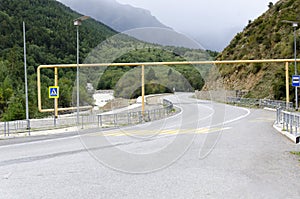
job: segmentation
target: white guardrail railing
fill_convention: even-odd
[[[146,122],[163,119],[171,115],[175,114],[172,102],[165,99],[163,99],[162,107],[160,103],[159,107],[155,107],[151,110],[147,110],[143,113],[139,111],[128,110],[113,114],[105,114],[105,112],[100,114],[93,113],[85,114],[80,115],[80,124],[76,124],[76,116],[62,117],[58,118],[56,124],[54,125],[53,118],[37,119],[30,119],[30,129],[27,129],[27,121],[25,120],[12,121],[0,122],[0,138],[3,137],[11,136],[15,134],[19,134],[26,133],[30,134],[30,132],[50,130],[78,126],[82,128],[105,128],[110,127],[131,125]]]
[[[274,125],[280,132],[296,143],[299,143],[300,135],[299,129],[300,125],[300,113],[294,112],[293,104],[292,102],[288,103],[284,101],[275,100],[263,99],[244,98],[228,97],[227,99],[227,103],[240,105],[243,106],[252,107],[269,108],[276,109],[276,122]]]
[[[167,117],[171,114],[173,113],[173,103],[165,99],[163,99],[163,108],[154,109],[152,110],[148,110],[144,111],[144,114],[142,111],[128,112],[124,112],[112,114],[104,114],[106,113],[98,114],[97,117],[98,123],[98,127],[122,126],[127,125],[138,124],[140,123],[153,121],[166,118]]]
[[[293,104],[292,102],[286,103],[288,102],[278,100],[262,99],[246,98],[228,97],[227,98],[227,103],[236,104],[246,106],[258,107],[263,108],[267,107],[268,108],[275,108],[275,109],[280,107],[287,110],[293,110]]]
[[[286,111],[281,108],[279,108],[277,109],[276,120],[276,124],[281,126],[282,127],[282,131],[286,131],[289,135],[290,136],[294,136],[293,138],[297,144],[298,143],[299,143],[300,134],[299,130],[300,124],[300,116],[298,113],[294,113]]]

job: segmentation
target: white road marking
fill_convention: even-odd
[[[17,147],[20,146],[31,145],[45,143],[58,141],[72,139],[79,138],[82,136],[80,135],[76,135],[76,136],[61,138],[52,139],[37,141],[22,143],[14,144],[10,145],[0,146],[0,149],[3,148]],[[249,109],[244,108],[240,107],[233,107],[236,108],[241,109],[246,111],[247,112],[246,114],[236,118],[232,119],[231,120],[222,122],[223,123],[215,124],[210,126],[202,127],[205,128],[209,128],[221,125],[223,124],[223,125],[231,123],[242,119],[246,117],[251,113]],[[200,104],[203,106],[212,110],[214,110],[213,108]],[[178,114],[177,114],[173,116],[167,119],[170,119],[178,116]],[[182,114],[183,110],[180,106],[181,111],[179,114]],[[229,105],[224,105],[227,106]],[[109,130],[112,131],[114,130]],[[140,126],[139,124],[138,126]],[[128,128],[130,128],[129,126]]]

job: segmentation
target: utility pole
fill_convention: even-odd
[[[294,64],[294,70],[295,70],[294,74],[297,75],[298,71],[297,73],[297,47],[296,30],[298,26],[298,23],[300,22],[292,21],[284,20],[281,22],[286,23],[292,24],[292,25],[294,29],[294,61],[295,59]],[[295,90],[295,109],[298,110],[298,88],[296,85]]]
[[[77,87],[76,85],[77,89],[77,117],[76,122],[78,126],[79,124],[79,99],[80,101],[79,92],[80,88],[79,83],[79,26],[83,23],[81,22],[89,18],[88,16],[83,16],[78,18],[73,21],[74,22],[74,26],[76,26],[77,38],[77,72],[76,79]]]
[[[25,83],[25,95],[26,101],[25,99],[26,103],[26,116],[27,126],[27,130],[29,130],[29,136],[30,134],[30,123],[29,116],[28,99],[28,92],[27,75],[27,68],[26,51],[26,34],[25,27],[25,23],[23,20],[23,28],[24,50],[24,67]]]

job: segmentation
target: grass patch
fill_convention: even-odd
[[[295,155],[299,157],[300,158],[300,151],[291,151],[290,153],[293,155]],[[300,159],[298,160],[300,163]]]
[[[300,151],[298,152],[293,151],[289,153],[292,153],[290,154],[296,155],[300,157]]]

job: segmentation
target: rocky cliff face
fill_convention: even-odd
[[[274,5],[270,2],[269,6],[269,10],[254,21],[249,21],[249,23],[242,32],[238,33],[231,42],[217,58],[219,60],[243,60],[266,59],[272,59],[293,58],[294,48],[293,42],[294,40],[292,24],[286,23],[283,20],[296,21],[300,20],[300,0],[281,0]],[[211,74],[206,83],[205,88],[210,90],[213,86],[215,81],[222,81],[225,89],[234,90],[249,90],[247,97],[253,97],[262,98],[266,97],[271,98],[284,99],[285,95],[285,85],[284,63],[281,64],[247,64],[225,65],[216,66],[218,70]],[[297,51],[300,52],[299,31],[300,30],[296,29],[297,39]],[[294,66],[290,65],[291,76]]]

